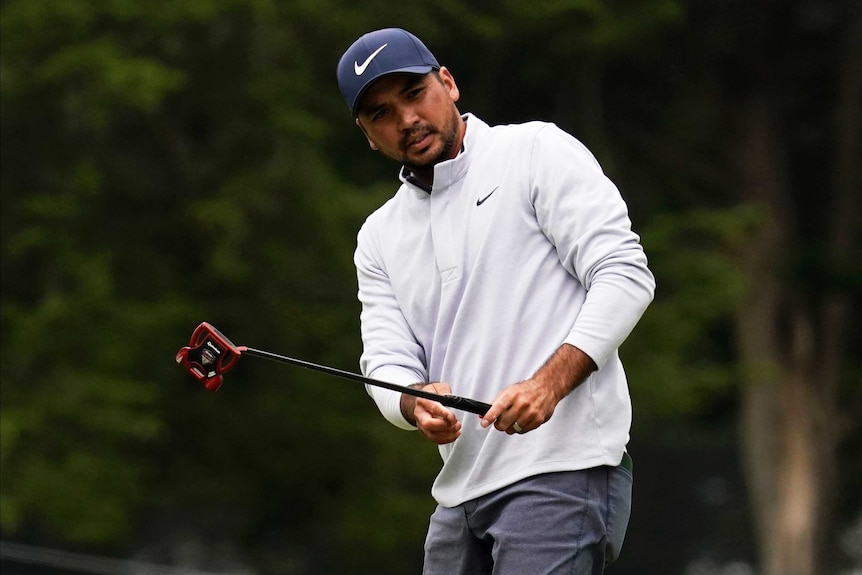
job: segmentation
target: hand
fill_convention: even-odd
[[[450,443],[456,440],[461,434],[461,423],[456,417],[453,412],[438,402],[421,398],[411,398],[413,405],[412,413],[415,424],[421,433],[430,440],[439,445]],[[426,385],[421,388],[429,392],[443,395],[452,394],[450,384],[439,382]]]
[[[490,410],[481,419],[481,427],[486,428],[493,423],[496,429],[510,434],[527,432],[537,428],[549,420],[553,414],[556,406],[568,393],[586,379],[597,367],[594,361],[580,349],[569,344],[563,344],[537,373],[530,379],[512,385],[501,391],[495,399]],[[516,421],[519,429],[514,429]]]
[[[493,402],[490,410],[482,417],[480,425],[485,429],[493,423],[495,428],[511,435],[517,433],[525,433],[537,428],[549,420],[553,414],[556,406],[560,399],[550,386],[535,377],[509,386],[499,393]],[[517,421],[520,431],[516,430],[514,426]]]

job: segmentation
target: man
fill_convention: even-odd
[[[370,147],[401,163],[401,186],[395,196],[368,218],[359,233],[355,256],[361,305],[362,372],[376,379],[493,402],[484,417],[454,413],[438,403],[378,388],[367,388],[384,416],[399,428],[416,429],[438,445],[444,463],[431,491],[438,505],[430,521],[425,547],[425,574],[597,574],[618,555],[630,516],[631,460],[625,452],[632,415],[627,383],[617,352],[653,297],[654,280],[620,194],[582,143],[549,123],[489,127],[475,116],[458,112],[459,90],[452,75],[417,37],[401,29],[383,29],[361,36],[342,56],[337,71],[340,89]]]

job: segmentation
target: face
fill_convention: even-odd
[[[458,89],[452,76],[446,68],[441,68],[438,74],[431,73],[424,76],[395,74],[381,78],[363,95],[356,122],[365,134],[372,149],[376,150],[406,166],[421,176],[423,171],[433,170],[435,164],[453,158],[460,149],[463,133],[463,122],[455,105],[459,97]]]

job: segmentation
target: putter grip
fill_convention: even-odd
[[[490,410],[491,405],[483,402],[472,399],[451,395],[444,396],[445,400],[440,402],[446,406],[455,408],[477,414],[482,416]]]

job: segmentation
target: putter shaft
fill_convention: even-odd
[[[290,364],[308,369],[325,373],[345,379],[357,381],[365,384],[383,388],[438,402],[445,406],[454,408],[480,415],[484,415],[491,408],[490,404],[467,398],[451,395],[441,395],[378,380],[343,370],[285,356],[262,350],[246,347],[240,348],[243,353],[261,358]]]

